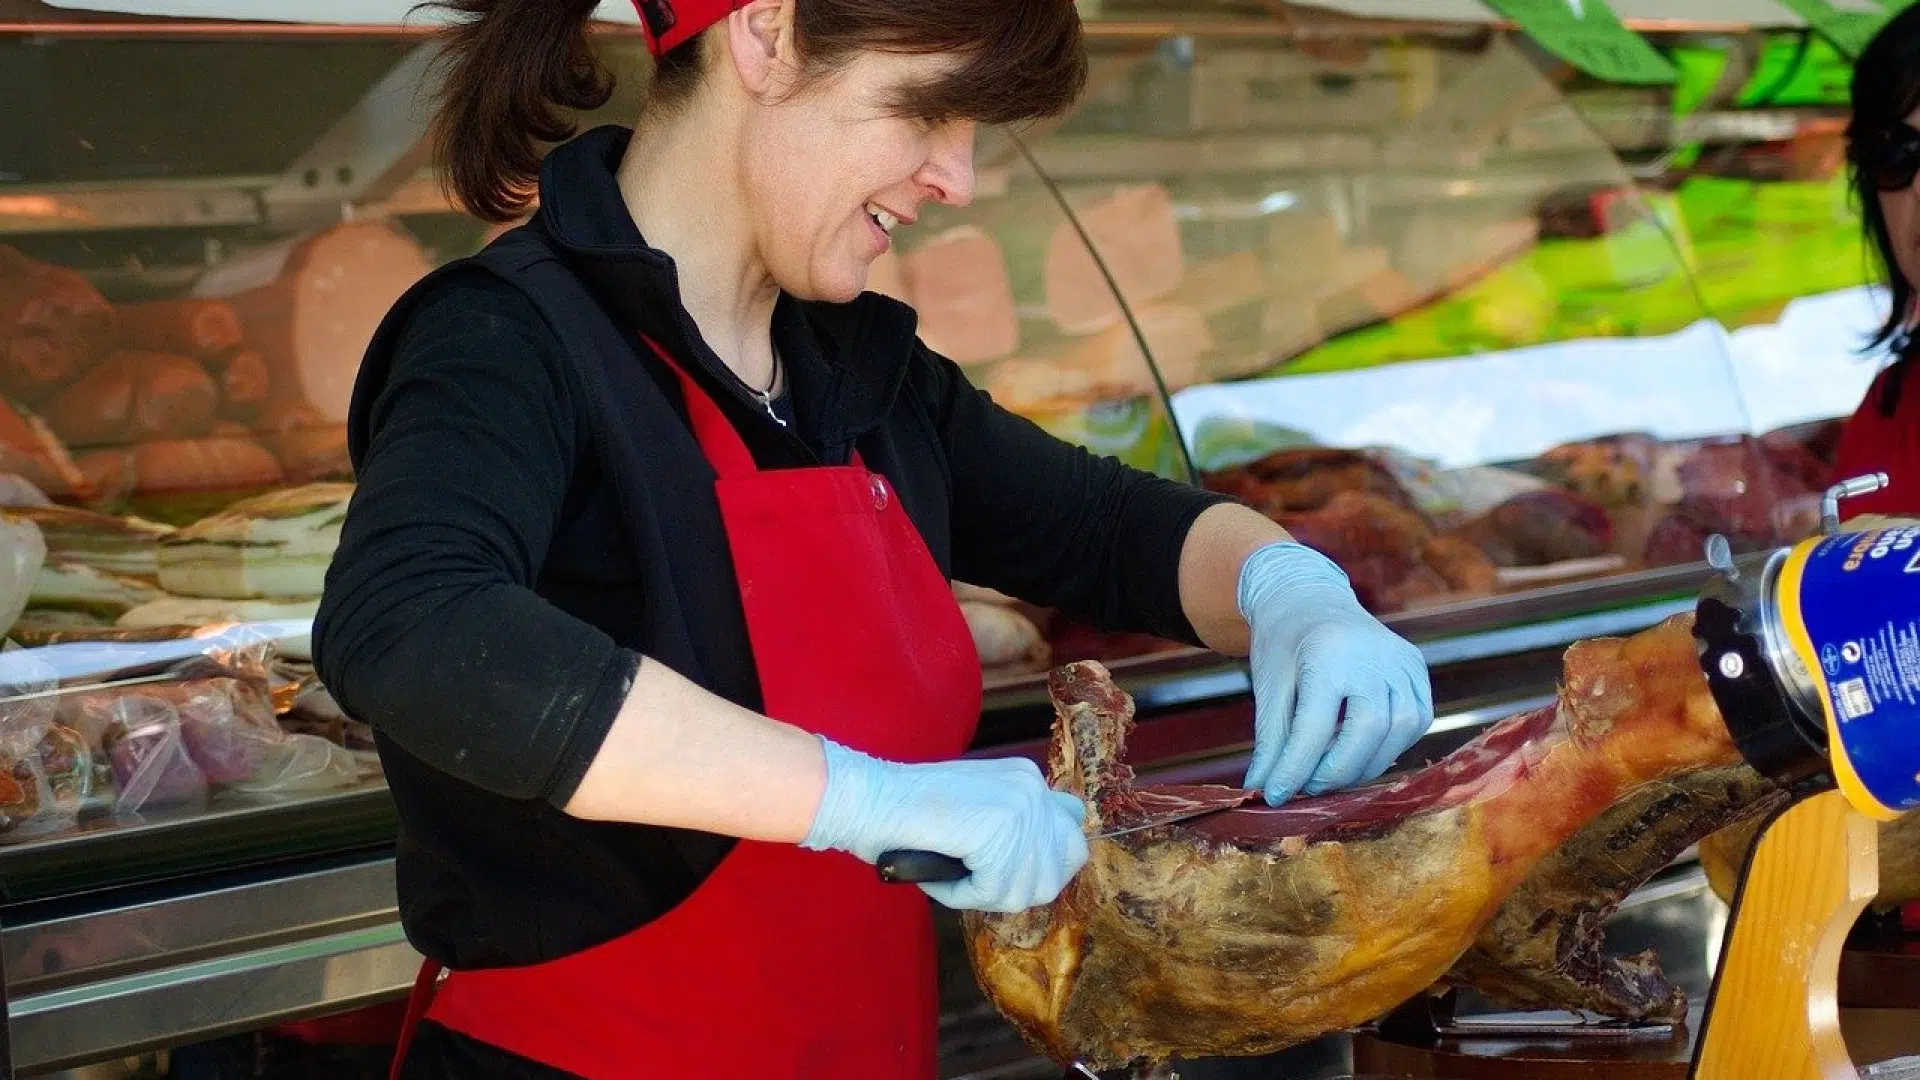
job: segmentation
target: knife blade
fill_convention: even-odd
[[[882,853],[874,865],[882,881],[891,884],[939,883],[961,880],[970,874],[962,859],[931,851],[901,849]],[[1150,829],[1190,821],[1237,808],[1259,792],[1249,791],[1242,794],[1240,801],[1228,804],[1213,803],[1197,809],[1188,808],[1151,815],[1145,820],[1094,834],[1089,840],[1104,840]]]

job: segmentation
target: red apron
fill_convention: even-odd
[[[928,899],[917,887],[880,884],[874,868],[847,854],[805,851],[797,846],[741,841],[692,896],[662,917],[620,938],[576,954],[525,967],[452,972],[435,993],[436,965],[424,967],[411,1008],[456,1032],[587,1078],[685,1077],[933,1078],[936,1070],[937,964]],[[983,686],[978,654],[949,586],[885,479],[860,465],[761,472],[718,406],[663,349],[649,342],[680,378],[695,435],[718,476],[716,488],[768,715],[885,759],[914,762],[952,759],[966,750],[978,720]],[[415,1024],[411,1018],[394,1060],[397,1077]]]

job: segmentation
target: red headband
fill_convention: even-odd
[[[655,58],[669,51],[723,20],[734,10],[743,6],[749,0],[633,0],[639,12],[650,51]]]

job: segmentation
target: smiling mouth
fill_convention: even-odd
[[[901,223],[901,219],[877,205],[869,203],[864,208],[868,216],[876,225],[882,233],[890,237]]]

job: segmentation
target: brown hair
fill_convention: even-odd
[[[615,78],[594,53],[588,30],[599,0],[435,0],[430,4],[455,14],[440,61],[445,71],[435,121],[435,148],[450,192],[470,213],[494,223],[518,218],[532,200],[546,146],[572,136],[576,130],[572,114],[602,107],[611,97]],[[899,114],[935,122],[968,119],[988,124],[1011,124],[1059,114],[1079,97],[1087,77],[1079,17],[1071,0],[794,0],[796,38],[809,80],[831,74],[861,50],[959,54],[967,60],[934,83],[908,88],[892,106]],[[673,108],[693,95],[707,67],[703,33],[658,59],[649,107]]]

